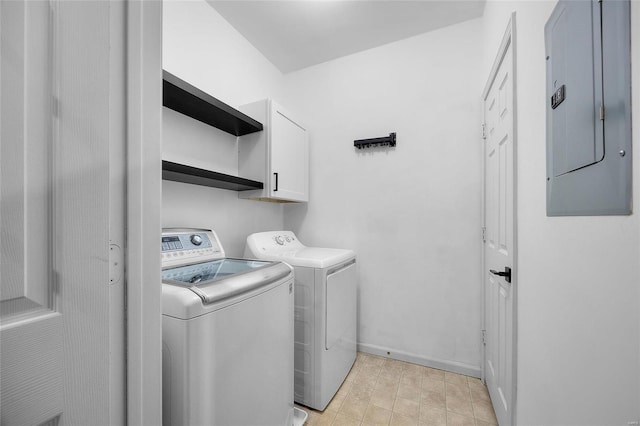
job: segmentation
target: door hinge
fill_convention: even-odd
[[[603,106],[601,106],[599,110],[599,119],[602,121],[606,120],[605,119],[605,107]]]
[[[482,334],[482,341],[483,345],[487,346],[486,345],[486,330],[481,330]]]
[[[110,267],[109,272],[110,284],[117,284],[121,279],[123,275],[124,271],[124,261],[122,251],[118,245],[114,244],[110,244],[109,251],[109,263]]]
[[[482,139],[486,139],[486,124],[482,124]]]
[[[486,227],[482,227],[482,239],[483,243],[486,242]]]

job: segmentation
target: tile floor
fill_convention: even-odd
[[[326,409],[322,412],[299,406],[309,414],[306,425],[313,426],[329,425],[342,426],[397,425],[444,425],[477,426],[498,425],[486,387],[478,379],[413,364],[362,353],[358,353],[354,366],[341,387]]]

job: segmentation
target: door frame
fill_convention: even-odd
[[[162,425],[162,395],[161,272],[159,239],[161,234],[161,155],[162,125],[162,2],[127,0],[126,79],[127,126],[126,131],[126,207],[126,277],[127,387],[127,425]]]
[[[482,137],[483,143],[483,183],[482,206],[483,241],[481,257],[482,261],[481,279],[483,300],[482,305],[482,331],[483,335],[481,375],[482,382],[486,384],[486,346],[484,342],[484,335],[486,328],[486,293],[485,276],[487,268],[485,256],[485,240],[484,235],[486,228],[486,167],[484,149],[486,149],[484,125],[486,121],[484,115],[484,105],[496,77],[502,61],[509,47],[512,49],[512,86],[513,94],[511,107],[513,112],[512,134],[513,148],[512,154],[513,174],[513,260],[512,285],[513,314],[512,323],[512,399],[509,403],[511,408],[511,424],[516,425],[517,399],[517,338],[518,274],[518,243],[517,232],[518,228],[517,213],[517,138],[517,74],[516,11],[511,14],[488,78],[482,93],[481,99],[483,115],[482,121],[483,125]]]

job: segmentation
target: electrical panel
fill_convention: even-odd
[[[545,27],[546,67],[547,181],[547,216],[602,215],[623,215],[631,213],[631,118],[630,13],[628,0],[597,0],[583,1],[559,0]]]

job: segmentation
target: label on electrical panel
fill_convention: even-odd
[[[565,85],[562,85],[551,97],[551,105],[552,109],[556,109],[565,99],[566,95]]]

